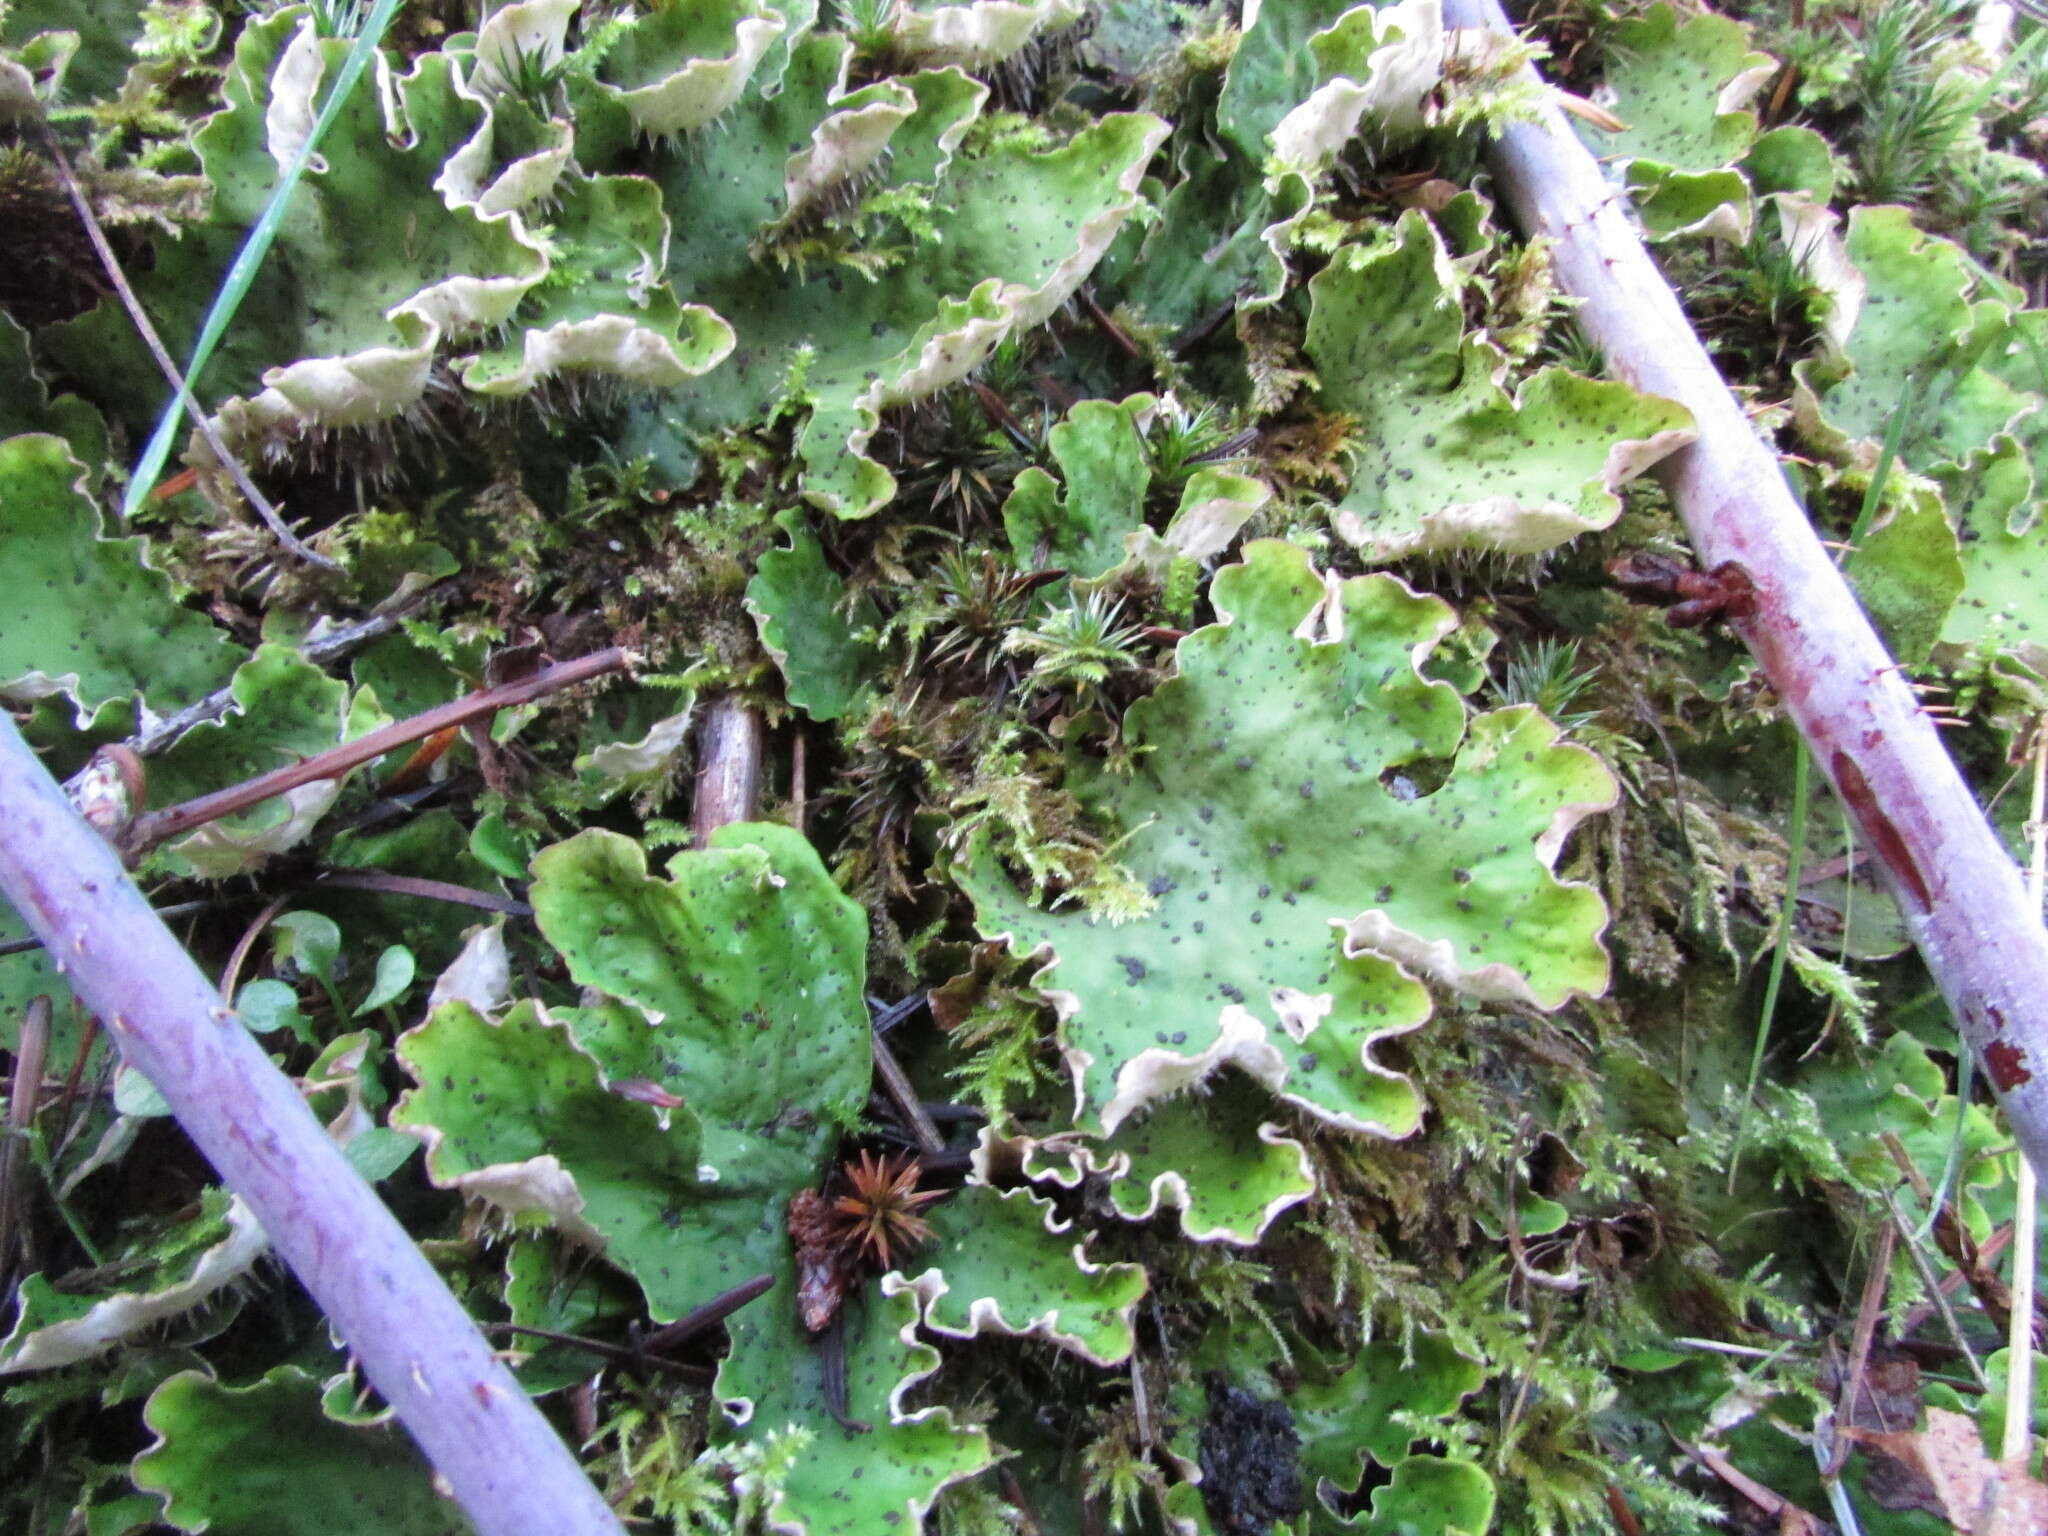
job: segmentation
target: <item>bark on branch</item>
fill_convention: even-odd
[[[1756,612],[1732,625],[1752,651],[1842,802],[1864,847],[1882,870],[1915,942],[2003,1104],[2018,1141],[2036,1170],[2048,1170],[2048,933],[2025,896],[2018,868],[1994,835],[1946,748],[1789,491],[1775,454],[1756,434],[1718,373],[1629,220],[1624,193],[1603,179],[1597,162],[1553,107],[1538,122],[1509,126],[1491,144],[1488,159],[1504,199],[1527,235],[1549,237],[1560,285],[1583,301],[1576,318],[1619,379],[1687,405],[1696,418],[1700,438],[1658,467],[1705,568],[1737,562],[1756,586]],[[1511,31],[1497,0],[1445,0],[1449,26]]]
[[[196,1145],[257,1216],[278,1253],[304,1284],[466,1510],[481,1536],[518,1536],[541,1530],[573,1536],[622,1536],[617,1519],[398,1222],[347,1162],[290,1082],[270,1061],[129,880],[110,844],[78,816],[7,717],[0,713],[0,890],[44,942],[85,1004],[100,1016],[129,1062],[157,1086]]]

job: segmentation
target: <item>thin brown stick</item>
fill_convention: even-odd
[[[298,648],[302,658],[320,667],[398,630],[405,619],[435,599],[449,595],[453,584],[445,584],[420,591],[387,610],[308,641]],[[130,739],[127,744],[145,758],[164,751],[194,726],[224,717],[236,704],[231,687],[224,687]]]
[[[707,847],[710,834],[721,826],[753,819],[758,810],[765,731],[760,711],[729,695],[710,702],[700,729],[693,820],[696,847]]]
[[[1886,1192],[1883,1197],[1892,1229],[1905,1241],[1907,1253],[1930,1299],[1910,1309],[1896,1321],[1891,1333],[1899,1340],[1909,1339],[1928,1315],[1938,1314],[1946,1326],[1954,1350],[1964,1362],[1980,1391],[1989,1391],[1989,1383],[1963,1331],[1949,1299],[1963,1283],[1962,1274],[1952,1271],[1947,1277],[1937,1277],[1922,1243],[1906,1223],[1896,1199]]]
[[[464,724],[626,667],[630,658],[625,650],[615,647],[570,661],[557,663],[519,681],[480,691],[372,732],[343,746],[213,793],[134,819],[120,838],[120,848],[132,861],[166,840],[306,784],[340,776],[403,745],[453,725]]]
[[[1987,1314],[2001,1331],[2010,1329],[2014,1299],[2011,1289],[1993,1267],[1986,1251],[1980,1250],[1949,1209],[1944,1209],[1935,1219],[1932,1230],[1936,1245],[1957,1269]],[[2035,1322],[2037,1342],[2042,1335],[2038,1316]]]
[[[574,1346],[625,1364],[695,1374],[701,1367],[669,1360],[666,1353],[724,1321],[727,1317],[773,1288],[776,1277],[764,1273],[726,1291],[670,1323],[642,1336],[635,1334],[626,1345],[617,1345],[579,1335],[538,1327],[508,1323],[483,1324],[486,1333],[516,1333]]]
[[[238,988],[240,973],[248,955],[262,934],[293,900],[289,893],[275,898],[247,925],[230,954],[221,974],[219,988],[224,1003],[231,1006]]]
[[[880,1034],[871,1030],[871,1044],[876,1071],[891,1101],[916,1140],[921,1152],[928,1156],[935,1156],[944,1152],[944,1140],[900,1064]]]
[[[286,551],[306,563],[337,574],[344,568],[337,562],[310,549],[291,530],[277,510],[254,485],[236,457],[229,452],[171,356],[130,285],[54,132],[46,122],[39,124],[45,146],[59,169],[61,180],[116,293],[148,350],[185,407],[190,410],[198,430],[240,491]]]
[[[510,916],[523,917],[532,915],[531,905],[515,899],[477,890],[450,882],[378,871],[328,871],[323,872],[316,882],[316,888],[339,888],[408,896],[466,906]]]
[[[1836,1412],[1837,1423],[1849,1425],[1857,1424],[1856,1403],[1864,1383],[1872,1341],[1888,1283],[1896,1236],[1893,1225],[1889,1221],[1879,1227],[1877,1244],[1861,1294],[1849,1360]],[[1822,1476],[1829,1478],[1838,1477],[1850,1451],[1848,1439],[1837,1436]]]
[[[693,1309],[682,1317],[651,1332],[640,1340],[640,1349],[658,1353],[670,1350],[723,1321],[737,1310],[773,1289],[775,1278],[772,1274],[762,1274],[736,1286]]]
[[[1011,1467],[1005,1462],[997,1467],[998,1489],[1001,1497],[1021,1515],[1025,1523],[1020,1536],[1043,1536],[1043,1529],[1036,1512],[1026,1493]]]
[[[1824,1528],[1814,1515],[1738,1469],[1720,1451],[1685,1441],[1674,1434],[1672,1439],[1682,1452],[1719,1478],[1763,1513],[1778,1520],[1781,1536],[1817,1536]]]
[[[1096,325],[1111,342],[1133,360],[1144,361],[1145,353],[1101,306],[1087,289],[1082,289],[1079,298]]]
[[[803,723],[800,719],[793,726],[791,756],[791,782],[790,793],[793,824],[799,832],[806,832],[807,810],[807,746],[808,734]]]
[[[1611,1517],[1614,1521],[1619,1536],[1642,1536],[1642,1527],[1627,1499],[1615,1484],[1610,1483],[1605,1486],[1605,1496]]]
[[[39,1267],[29,1214],[27,1194],[28,1138],[41,1102],[44,1070],[51,1028],[53,1005],[48,995],[38,995],[28,1005],[21,1020],[4,1139],[0,1139],[0,1283],[5,1281],[17,1256],[25,1273]]]
[[[86,1067],[99,1035],[100,1026],[97,1015],[87,1015],[73,1060],[57,1102],[55,1121],[64,1127],[52,1158],[61,1156],[86,1118],[82,1112],[75,1124],[72,1119],[73,1108]]]
[[[434,599],[449,594],[452,583],[420,590],[387,610],[304,643],[298,653],[309,662],[321,666],[396,631],[404,619]],[[225,686],[129,738],[123,745],[144,758],[168,749],[194,727],[222,718],[236,707],[232,686]],[[64,782],[66,792],[76,805],[87,770],[83,769]],[[159,909],[167,916],[172,909]],[[0,955],[10,952],[0,947]]]

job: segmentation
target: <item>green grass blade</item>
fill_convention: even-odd
[[[397,10],[400,0],[378,0],[337,74],[311,130],[250,231],[215,295],[185,369],[185,383],[167,404],[129,484],[123,508],[123,518],[133,518],[156,485],[191,400],[190,382],[202,372],[255,278],[273,242],[303,172],[367,66]]]

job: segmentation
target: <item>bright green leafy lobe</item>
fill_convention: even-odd
[[[143,1417],[159,1438],[133,1465],[136,1485],[166,1497],[165,1517],[180,1530],[222,1536],[458,1536],[473,1529],[454,1504],[434,1493],[429,1467],[405,1433],[395,1423],[372,1427],[338,1424],[322,1411],[319,1381],[296,1366],[279,1366],[248,1387],[230,1387],[193,1370],[165,1381],[151,1397]]]
[[[1899,455],[1906,466],[1935,482],[1946,506],[1945,528],[1923,514],[1888,535],[1901,547],[1887,553],[1882,526],[1849,566],[1861,585],[1874,581],[1877,603],[1904,582],[1927,588],[1931,569],[1962,588],[1952,608],[1941,608],[1938,587],[1920,602],[1903,652],[1911,658],[1931,628],[1947,644],[1992,644],[2039,658],[2048,616],[2044,603],[2038,494],[2048,467],[2048,374],[2041,351],[2048,324],[2042,311],[2013,312],[2010,291],[1982,276],[1962,248],[1919,231],[1904,208],[1861,208],[1852,211],[1843,247],[1864,287],[1851,295],[1845,340],[1825,357],[1798,365],[1795,405],[1803,431],[1827,453],[1859,466],[1875,461],[1900,409]]]
[[[1874,457],[1910,380],[1915,390],[1899,452],[1907,464],[1924,473],[1943,460],[1959,460],[2008,427],[2030,402],[1985,362],[1997,359],[2010,343],[2010,308],[1997,297],[1987,295],[1962,249],[1916,229],[1905,208],[1858,207],[1851,212],[1844,241],[1846,254],[1866,286],[1838,355],[1798,364],[1801,424],[1825,446],[1839,453],[1858,443],[1860,456]]]
[[[685,134],[707,127],[738,100],[754,71],[787,28],[783,17],[745,0],[715,0],[711,4],[666,3],[631,17],[601,63],[597,78],[601,90],[618,103],[637,133],[658,137]]]
[[[906,58],[925,64],[986,68],[1010,58],[1039,36],[1074,23],[1087,9],[1079,0],[969,0],[965,3],[949,3],[945,0],[917,0],[892,7],[889,17],[893,49]]]
[[[1065,1138],[1039,1146],[1029,1170],[1035,1175],[1042,1169],[1063,1183],[1074,1183],[1091,1170],[1108,1175],[1110,1200],[1118,1214],[1131,1221],[1149,1220],[1164,1208],[1179,1209],[1182,1232],[1192,1241],[1255,1245],[1274,1219],[1315,1191],[1315,1181],[1305,1148],[1263,1117],[1271,1111],[1262,1090],[1225,1075],[1208,1092],[1172,1098],[1121,1124],[1113,1136],[1071,1147],[1067,1172],[1048,1168],[1045,1156],[1067,1148]]]
[[[1159,412],[1180,407],[1144,393],[1117,403],[1095,400],[1079,402],[1050,434],[1050,446],[1065,485],[1036,466],[1022,471],[1003,509],[1005,531],[1020,569],[1062,569],[1085,591],[1141,555],[1149,541],[1191,558],[1209,558],[1224,551],[1268,495],[1257,480],[1213,468],[1198,469],[1186,480],[1178,509],[1157,540],[1147,541],[1146,500],[1153,480],[1152,457],[1145,436]]]
[[[731,327],[704,306],[679,304],[666,280],[670,228],[658,188],[642,178],[564,176],[546,190],[551,268],[514,315],[506,344],[467,360],[460,369],[463,383],[483,394],[522,393],[555,374],[597,372],[638,387],[674,386],[717,365],[735,344]]]
[[[1417,1027],[1429,1013],[1426,993],[1389,955],[1460,988],[1549,1007],[1605,987],[1604,907],[1592,891],[1559,883],[1548,869],[1571,826],[1613,801],[1613,781],[1592,755],[1557,742],[1555,728],[1526,706],[1494,712],[1469,723],[1454,689],[1422,680],[1413,658],[1454,626],[1449,609],[1385,576],[1325,584],[1299,548],[1264,541],[1214,579],[1212,598],[1231,617],[1180,642],[1177,676],[1128,712],[1124,734],[1140,758],[1129,778],[1074,758],[1068,784],[1122,836],[1117,859],[1155,903],[1148,915],[1120,925],[1088,913],[1037,911],[977,844],[961,874],[985,934],[1048,957],[1040,983],[1056,1001],[1083,1128],[1111,1132],[1131,1111],[1201,1080],[1230,1060],[1311,1113],[1351,1128],[1405,1136],[1418,1121],[1414,1089],[1368,1057],[1373,1039]],[[1456,768],[1436,792],[1405,799],[1381,781],[1407,763],[1457,756]]]
[[[392,1118],[427,1133],[435,1177],[499,1202],[551,1208],[565,1232],[601,1235],[608,1255],[639,1280],[657,1317],[669,1317],[761,1272],[776,1276],[776,1288],[728,1322],[733,1345],[715,1388],[738,1422],[767,1431],[802,1422],[817,1434],[786,1488],[784,1514],[812,1533],[861,1531],[924,1507],[944,1483],[988,1464],[986,1437],[955,1428],[948,1413],[901,1408],[900,1391],[936,1366],[936,1352],[914,1342],[915,1303],[884,1299],[849,1319],[849,1411],[877,1425],[873,1438],[853,1439],[827,1413],[817,1353],[795,1318],[793,1262],[783,1214],[792,1192],[817,1184],[827,1147],[865,1099],[870,1070],[863,981],[866,919],[831,883],[807,841],[785,827],[741,825],[720,829],[710,849],[678,856],[666,881],[649,875],[637,844],[592,830],[539,855],[533,892],[537,917],[579,981],[618,1001],[563,1013],[566,1029],[521,1004],[497,1027],[454,1004],[406,1038],[401,1053],[420,1081]],[[617,1091],[626,1079],[644,1080],[687,1101],[664,1131],[654,1109]]]
[[[747,589],[746,604],[753,615],[763,644],[783,674],[787,700],[816,721],[834,720],[848,712],[873,676],[877,660],[872,648],[857,638],[855,620],[847,611],[846,586],[826,563],[820,540],[805,527],[802,514],[792,509],[778,516],[777,523],[791,539],[788,547],[765,552]]]
[[[1024,569],[1063,568],[1082,581],[1098,576],[1122,561],[1125,536],[1143,526],[1144,500],[1151,476],[1139,418],[1157,405],[1155,398],[1141,394],[1123,402],[1085,401],[1074,406],[1067,419],[1050,432],[1050,446],[1067,485],[1064,496],[1053,476],[1033,466],[1020,474],[1003,510],[1005,530],[1018,564]]]
[[[31,434],[0,441],[0,543],[6,548],[7,578],[0,586],[0,692],[20,700],[61,692],[77,704],[81,725],[104,703],[146,692],[152,708],[167,713],[203,697],[227,680],[236,651],[204,616],[177,604],[165,577],[142,562],[143,539],[101,537],[99,514],[81,488],[82,468],[59,437]]]
[[[1332,30],[1347,13],[1371,10],[1350,0],[1303,0],[1295,4],[1259,8],[1256,19],[1240,40],[1226,72],[1224,88],[1217,107],[1217,121],[1224,137],[1253,167],[1263,164],[1271,150],[1271,136],[1290,112],[1309,98],[1323,79],[1324,57],[1309,45],[1317,35]]]
[[[1287,265],[1277,243],[1288,222],[1310,208],[1312,188],[1304,175],[1282,175],[1267,184],[1242,162],[1218,155],[1200,141],[1180,148],[1182,177],[1164,199],[1160,217],[1121,278],[1123,294],[1153,323],[1177,330],[1213,319],[1220,310],[1241,300],[1248,309],[1276,303],[1287,285]]]
[[[589,1264],[574,1246],[551,1233],[519,1238],[506,1248],[504,1298],[511,1321],[521,1326],[568,1334],[605,1337],[628,1324],[641,1308],[632,1287],[606,1268]],[[530,1336],[512,1341],[525,1357],[515,1366],[522,1385],[536,1397],[588,1379],[604,1363],[601,1357],[572,1345]]]
[[[519,1003],[496,1025],[464,1003],[449,1003],[399,1041],[399,1057],[418,1081],[394,1110],[391,1123],[426,1140],[432,1180],[514,1213],[539,1212],[566,1233],[603,1250],[613,1262],[640,1281],[658,1317],[674,1316],[724,1287],[700,1278],[701,1250],[676,1234],[676,1212],[698,1181],[698,1126],[688,1109],[661,1111],[618,1095],[563,1025],[551,1021],[532,1003]]]
[[[1356,1492],[1362,1473],[1361,1453],[1383,1468],[1392,1468],[1408,1455],[1416,1431],[1394,1416],[1442,1417],[1454,1412],[1483,1383],[1480,1367],[1437,1337],[1418,1334],[1412,1341],[1412,1356],[1397,1342],[1366,1344],[1342,1374],[1326,1385],[1304,1387],[1288,1399],[1303,1440],[1303,1465],[1315,1476],[1328,1479],[1344,1492]]]
[[[1878,1189],[1898,1170],[1886,1143],[1889,1138],[1901,1144],[1917,1167],[1937,1172],[1946,1165],[1952,1145],[1959,1155],[1958,1177],[1952,1197],[1967,1227],[1985,1235],[1991,1230],[1980,1203],[1985,1186],[1999,1183],[2003,1147],[1995,1121],[1980,1105],[1960,1106],[1943,1069],[1916,1038],[1901,1031],[1861,1060],[1835,1059],[1816,1063],[1796,1079],[1796,1093],[1812,1101],[1838,1168],[1822,1171]]]
[[[1910,665],[1924,661],[1967,583],[1955,533],[1944,514],[1941,499],[1916,483],[1882,519],[1875,521],[1843,567],[1895,656]]]
[[[1037,153],[1004,143],[973,159],[955,159],[959,141],[981,109],[986,89],[957,71],[939,69],[846,92],[849,45],[841,38],[814,35],[798,44],[776,95],[750,88],[717,138],[661,161],[654,171],[670,210],[688,210],[686,226],[671,246],[669,275],[679,296],[716,309],[748,343],[714,374],[665,394],[637,415],[632,447],[681,463],[677,425],[699,433],[755,419],[786,399],[811,406],[800,440],[808,499],[843,516],[866,516],[888,499],[894,479],[864,453],[882,408],[922,397],[963,376],[1013,329],[1042,321],[1079,285],[1135,203],[1136,182],[1165,128],[1143,114],[1106,116],[1058,149]],[[868,202],[890,192],[921,206],[915,218],[879,210],[871,231],[819,223],[818,205],[870,166],[880,179],[862,184]]]
[[[790,829],[761,823],[721,828],[709,849],[676,857],[666,881],[648,875],[641,847],[613,833],[591,831],[545,851],[535,861],[534,907],[543,931],[568,962],[573,979],[643,1013],[647,1022],[629,1021],[626,1008],[579,1018],[578,1038],[614,1076],[648,1077],[685,1095],[704,1127],[703,1156],[725,1189],[751,1181],[764,1158],[783,1176],[802,1168],[799,1180],[769,1179],[762,1187],[789,1190],[815,1177],[826,1138],[864,1103],[870,1074],[864,994],[866,920],[859,906],[836,890],[807,840]]]
[[[910,1278],[889,1281],[884,1289],[907,1288],[919,1294],[926,1328],[963,1339],[985,1333],[1041,1335],[1097,1364],[1113,1364],[1128,1358],[1133,1346],[1132,1316],[1146,1289],[1145,1271],[1135,1263],[1093,1265],[1082,1254],[1080,1236],[1055,1214],[1051,1203],[1024,1189],[1002,1191],[972,1183],[927,1213],[934,1240],[898,1267]]]
[[[1324,407],[1359,419],[1359,445],[1352,453],[1351,483],[1336,516],[1337,531],[1374,562],[1457,548],[1535,554],[1612,521],[1621,508],[1616,488],[1690,439],[1689,414],[1675,404],[1553,367],[1535,374],[1512,399],[1497,381],[1505,360],[1485,337],[1465,335],[1455,275],[1441,239],[1423,215],[1404,214],[1390,246],[1371,251],[1347,246],[1310,285],[1312,308],[1304,349],[1317,366]]]
[[[941,1488],[992,1465],[996,1453],[984,1431],[959,1429],[947,1408],[911,1409],[903,1400],[913,1387],[939,1367],[939,1351],[916,1339],[919,1308],[913,1296],[899,1293],[852,1304],[846,1319],[847,1413],[870,1428],[865,1434],[848,1430],[831,1419],[823,1389],[819,1348],[803,1335],[786,1298],[759,1343],[762,1389],[752,1402],[750,1422],[766,1431],[794,1422],[813,1428],[815,1437],[791,1473],[773,1518],[790,1523],[776,1527],[816,1536],[863,1536],[886,1530],[913,1531]],[[730,1371],[730,1361],[717,1387],[723,1393]],[[778,1297],[773,1293],[754,1306],[772,1306]]]
[[[2035,500],[2026,520],[2014,528],[2015,516],[2025,506],[2036,483],[2025,462],[2015,451],[1973,456],[1969,467],[1939,473],[1962,531],[1959,554],[1964,577],[1963,589],[1940,632],[1942,641],[1969,646],[1988,641],[2017,651],[2038,669],[2048,664],[2048,523]]]
[[[53,397],[32,363],[27,332],[6,315],[0,313],[0,441],[27,433],[48,433],[64,439],[88,476],[96,477],[109,454],[105,424],[89,404],[70,394]]]
[[[429,52],[395,80],[380,57],[375,67],[380,88],[352,91],[326,138],[325,167],[309,169],[255,287],[195,388],[203,399],[256,394],[237,427],[259,430],[286,419],[339,427],[381,420],[419,399],[438,340],[502,323],[546,270],[547,261],[513,223],[447,204],[433,187],[445,164],[484,124],[482,107],[458,91],[457,62],[449,55]],[[254,223],[311,120],[311,98],[351,47],[348,39],[319,39],[306,10],[292,6],[243,29],[224,85],[228,105],[195,134],[194,144],[215,194],[207,221],[159,248],[159,261],[135,282],[174,355],[185,352],[245,231]],[[120,307],[109,301],[88,317],[51,333],[51,350],[75,372],[104,382],[131,423],[152,418],[164,387]]]
[[[269,1242],[246,1207],[219,1188],[203,1192],[196,1217],[140,1237],[105,1281],[89,1290],[54,1288],[42,1274],[27,1275],[20,1286],[19,1309],[13,1329],[0,1345],[0,1375],[43,1370],[94,1358],[201,1306],[244,1279],[268,1251]]]
[[[1483,1383],[1480,1367],[1435,1336],[1418,1334],[1411,1340],[1412,1356],[1397,1343],[1377,1342],[1363,1347],[1346,1370],[1327,1384],[1303,1387],[1287,1399],[1302,1440],[1302,1467],[1320,1486],[1341,1494],[1356,1495],[1368,1464],[1391,1471],[1392,1483],[1374,1492],[1367,1512],[1348,1521],[1337,1518],[1323,1491],[1314,1498],[1312,1528],[1424,1536],[1481,1536],[1491,1525],[1495,1491],[1489,1477],[1475,1464],[1410,1453],[1418,1431],[1415,1421],[1449,1416]]]
[[[1582,124],[1579,130],[1603,159],[1624,161],[1626,178],[1652,237],[1701,232],[1738,240],[1747,239],[1750,215],[1748,183],[1732,167],[1748,153],[1758,136],[1758,119],[1744,106],[1776,68],[1773,59],[1750,50],[1747,31],[1740,23],[1711,13],[1692,14],[1682,21],[1667,0],[1660,0],[1647,13],[1621,21],[1615,28],[1614,55],[1605,75],[1613,110],[1628,126],[1615,134]]]
[[[1365,1511],[1347,1521],[1336,1518],[1320,1501],[1314,1508],[1311,1530],[1361,1532],[1369,1536],[1483,1536],[1492,1528],[1496,1497],[1493,1479],[1475,1463],[1416,1453],[1402,1460],[1393,1470],[1389,1483],[1372,1491]]]

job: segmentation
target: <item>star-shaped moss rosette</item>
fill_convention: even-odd
[[[1750,186],[1737,165],[1757,142],[1760,122],[1747,106],[1777,70],[1776,60],[1750,49],[1748,30],[1740,22],[1705,12],[1681,18],[1673,6],[1661,0],[1646,13],[1617,23],[1600,103],[1627,125],[1611,132],[1581,122],[1579,132],[1605,161],[1619,164],[1648,232],[1654,239],[1694,233],[1739,241],[1748,239],[1751,216]]]
[[[604,1256],[638,1281],[656,1318],[667,1319],[763,1272],[776,1285],[727,1321],[732,1346],[713,1388],[737,1433],[767,1433],[797,1422],[814,1433],[786,1486],[777,1528],[852,1536],[920,1515],[944,1484],[982,1469],[993,1457],[985,1434],[959,1427],[946,1410],[910,1408],[905,1394],[939,1364],[936,1351],[916,1341],[917,1302],[879,1297],[847,1307],[847,1414],[875,1426],[868,1436],[848,1432],[835,1417],[819,1351],[797,1320],[794,1263],[783,1215],[790,1197],[819,1183],[831,1146],[865,1102],[872,1073],[865,991],[866,918],[837,888],[808,842],[789,828],[742,823],[718,830],[710,847],[677,856],[666,880],[649,872],[641,847],[611,832],[588,831],[538,855],[531,897],[543,932],[598,1003],[550,1012],[521,1002],[495,1025],[464,1004],[448,1004],[400,1041],[399,1055],[417,1080],[391,1118],[427,1141],[433,1181],[549,1224]]]
[[[1422,678],[1417,661],[1456,624],[1450,608],[1388,576],[1325,580],[1298,547],[1267,540],[1215,577],[1211,594],[1222,621],[1181,641],[1176,675],[1127,713],[1124,733],[1136,765],[1123,776],[1077,753],[1069,758],[1068,783],[1117,840],[1117,860],[1153,903],[1147,915],[1120,924],[1081,910],[1041,910],[1021,893],[983,838],[969,845],[958,869],[984,934],[1045,961],[1038,982],[1056,1006],[1081,1129],[1107,1135],[1140,1107],[1195,1085],[1231,1061],[1308,1113],[1348,1129],[1400,1136],[1416,1128],[1420,1108],[1412,1085],[1371,1060],[1372,1042],[1425,1021],[1429,996],[1411,970],[1469,994],[1551,1008],[1606,987],[1605,908],[1592,889],[1559,881],[1551,868],[1573,827],[1614,800],[1614,780],[1593,754],[1559,741],[1557,728],[1527,705],[1468,718],[1455,689]],[[1448,776],[1427,794],[1400,773],[1448,761]]]
[[[1502,351],[1483,335],[1466,335],[1458,279],[1440,235],[1422,214],[1403,214],[1390,245],[1342,248],[1310,284],[1311,310],[1304,350],[1317,367],[1323,407],[1358,420],[1350,483],[1334,517],[1337,531],[1374,563],[1457,549],[1534,555],[1610,522],[1620,513],[1618,487],[1692,439],[1689,412],[1615,382],[1589,380],[1560,367],[1543,368],[1511,396],[1500,382],[1506,367]]]

